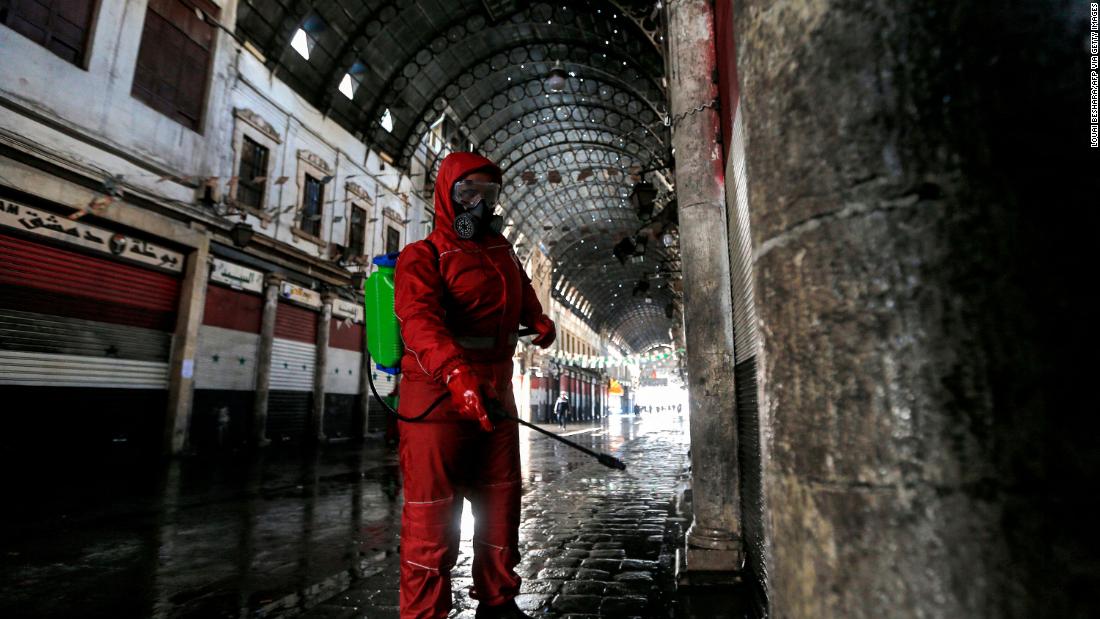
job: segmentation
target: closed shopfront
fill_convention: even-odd
[[[529,380],[530,380],[530,421],[538,423],[545,423],[547,419],[545,412],[545,408],[546,394],[544,384],[544,379],[531,373]]]
[[[360,437],[363,426],[361,400],[359,390],[364,340],[363,309],[361,305],[337,298],[333,303],[325,384],[325,398],[324,434],[330,439],[335,440]]]
[[[178,310],[183,254],[162,245],[78,221],[72,221],[26,204],[0,199],[0,396],[7,412],[3,443],[12,449],[46,443],[70,448],[124,446],[158,447],[167,404],[168,362]]]
[[[254,403],[257,356],[263,304],[263,276],[260,272],[215,258],[208,288],[195,361],[195,391],[190,438],[192,447],[201,451],[215,450],[245,445],[251,433],[252,408]]]
[[[272,351],[271,377],[266,436],[274,442],[298,441],[303,440],[312,405],[312,394],[315,372],[318,313],[321,304],[319,295],[312,291],[284,282],[276,314],[275,329]]]

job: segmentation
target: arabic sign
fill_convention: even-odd
[[[210,275],[210,280],[227,285],[235,289],[241,289],[259,293],[263,293],[263,276],[261,272],[219,259],[214,257],[212,271]]]
[[[288,282],[282,283],[281,296],[286,299],[319,309],[322,305],[320,294],[316,292]]]
[[[363,322],[364,308],[358,304],[341,299],[335,299],[333,302],[332,312],[334,316],[342,318],[348,318],[358,322]]]
[[[179,273],[183,270],[184,254],[138,239],[125,236],[93,225],[71,220],[42,210],[0,198],[0,225],[127,259],[145,265]]]

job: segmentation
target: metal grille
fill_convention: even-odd
[[[241,154],[238,176],[237,195],[237,201],[242,204],[257,209],[264,209],[264,191],[268,167],[269,150],[246,135],[242,137]]]
[[[311,391],[313,387],[315,360],[315,346],[299,342],[276,338],[273,342],[270,388],[293,391]]]
[[[321,236],[321,223],[324,199],[324,186],[321,181],[305,173],[304,183],[305,187],[301,215],[300,229],[315,236]]]
[[[758,338],[753,290],[753,253],[749,219],[743,124],[740,105],[735,109],[727,180],[732,184],[733,212],[730,221],[731,230],[729,235],[733,245],[731,253],[731,272],[734,313],[735,357],[737,363],[755,356]]]
[[[311,344],[315,344],[317,339],[317,330],[318,316],[316,312],[284,302],[279,304],[276,316],[275,337]]]
[[[261,328],[263,300],[261,296],[216,285],[210,285],[207,289],[206,300],[202,324],[250,333],[258,334]]]
[[[8,284],[57,293],[92,301],[104,301],[154,312],[174,314],[177,309],[179,292],[178,279],[170,275],[31,241],[0,233],[0,284]]]
[[[312,404],[312,394],[308,392],[276,391],[272,390],[269,396],[266,436],[273,441],[284,441],[288,442],[297,441],[302,438]]]
[[[211,389],[235,391],[251,391],[255,389],[256,358],[260,338],[257,334],[207,325],[203,325],[199,330],[198,352],[195,359],[195,389]]]
[[[147,361],[5,350],[0,350],[0,385],[22,385],[48,388],[67,387],[93,387],[99,389],[166,389],[168,385],[168,364],[164,362]]]
[[[359,353],[330,346],[328,350],[327,371],[325,379],[325,387],[326,393],[337,394],[349,394],[353,395],[359,392],[360,369],[363,356]]]
[[[325,398],[324,433],[329,439],[358,437],[361,432],[361,414],[357,413],[356,405],[359,400],[359,396],[348,394],[338,394],[326,393]]]
[[[99,389],[166,389],[168,384],[168,358],[172,335],[164,330],[173,326],[178,297],[178,280],[172,276],[19,238],[0,234],[0,357],[0,384],[45,387],[93,387]]]
[[[0,308],[0,349],[32,353],[62,354],[80,356],[148,361],[167,361],[171,340],[169,334],[157,330],[30,312]]]

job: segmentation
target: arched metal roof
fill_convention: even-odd
[[[667,281],[678,272],[678,251],[650,241],[645,258],[622,265],[610,253],[615,243],[636,233],[641,223],[628,203],[632,185],[642,171],[659,180],[658,204],[671,200],[671,162],[661,15],[654,1],[610,0],[527,3],[514,0],[241,0],[238,13],[237,31],[266,56],[268,67],[314,105],[374,148],[384,151],[405,167],[434,121],[445,113],[482,154],[500,163],[505,172],[502,205],[509,235],[522,259],[535,250],[547,254],[553,265],[553,287],[562,302],[585,300],[589,323],[638,351],[669,340],[666,306],[679,300]],[[301,27],[313,43],[308,61],[292,49],[289,42]],[[544,80],[553,67],[569,75],[562,91],[549,91]],[[350,99],[338,91],[345,74],[353,74],[357,87]],[[630,295],[636,281],[653,279],[647,294]],[[382,114],[388,109],[393,130],[382,127]]]

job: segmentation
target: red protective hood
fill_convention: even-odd
[[[451,197],[451,190],[455,182],[475,171],[482,171],[490,173],[498,183],[502,182],[502,172],[493,162],[486,158],[470,152],[456,152],[446,156],[441,165],[436,179],[434,194],[435,216],[434,229],[450,236],[454,235],[453,226],[455,211]]]

